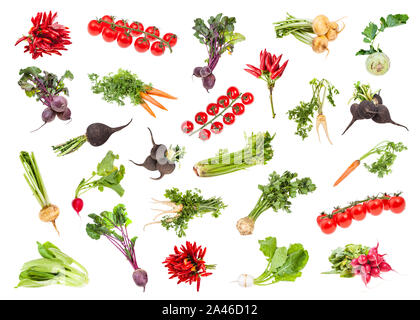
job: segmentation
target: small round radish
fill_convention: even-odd
[[[250,275],[246,274],[242,274],[238,277],[237,281],[239,285],[240,286],[245,288],[250,287],[254,285],[254,278]]]
[[[80,212],[83,208],[83,204],[84,206],[83,200],[80,198],[75,198],[72,202],[72,205],[73,209],[77,212],[78,216]]]
[[[379,266],[380,271],[383,272],[389,272],[393,270],[391,266],[387,263],[386,262],[382,262]]]
[[[380,270],[378,267],[375,267],[371,268],[371,270],[370,275],[375,278],[379,278],[380,276],[381,271]]]
[[[359,264],[358,259],[354,259],[351,261],[351,265],[352,267],[356,267],[360,266],[360,262]]]
[[[368,260],[366,255],[362,255],[358,257],[358,260],[359,264],[363,265],[367,264]]]

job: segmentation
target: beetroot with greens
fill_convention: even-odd
[[[207,24],[200,18],[195,19],[193,28],[195,31],[194,35],[201,43],[206,45],[209,57],[204,61],[208,64],[203,67],[196,67],[193,71],[193,75],[202,79],[203,87],[208,91],[214,87],[216,79],[213,72],[222,54],[226,52],[233,53],[234,45],[237,43],[246,39],[242,34],[234,32],[234,25],[236,22],[236,18],[224,16],[220,13],[214,17],[213,16],[208,19]]]
[[[35,97],[37,101],[41,101],[46,107],[42,113],[42,120],[44,123],[40,128],[49,122],[53,121],[57,117],[61,120],[71,120],[71,112],[67,105],[67,99],[59,94],[69,95],[68,89],[64,84],[64,80],[67,79],[73,80],[73,74],[67,70],[60,79],[55,74],[44,71],[43,72],[38,67],[33,66],[23,69],[22,68],[18,74],[22,76],[18,82],[19,86],[23,89],[28,97]]]
[[[137,237],[129,238],[127,230],[127,227],[131,222],[127,215],[126,209],[123,204],[116,205],[112,212],[106,211],[102,212],[100,215],[94,214],[90,214],[89,217],[93,220],[93,224],[87,224],[86,229],[87,234],[94,240],[99,240],[102,236],[108,239],[125,257],[130,263],[134,270],[133,275],[132,273],[133,280],[137,286],[145,288],[148,281],[147,271],[139,268],[134,247],[137,239]]]

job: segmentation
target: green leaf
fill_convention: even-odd
[[[368,41],[366,42],[370,43],[373,39],[374,40],[377,34],[378,30],[378,26],[375,24],[371,22],[370,22],[368,26],[367,26],[361,34],[365,36],[365,40],[367,39]]]
[[[108,151],[108,152],[101,162],[98,164],[97,169],[97,174],[101,176],[106,176],[110,174],[112,172],[117,169],[114,165],[114,160],[119,159],[119,156],[114,154],[112,151]]]
[[[272,259],[276,251],[277,247],[277,241],[275,237],[268,237],[264,240],[260,240],[258,241],[260,245],[260,250],[268,259],[268,260]]]
[[[295,281],[297,277],[301,277],[301,271],[306,265],[309,259],[309,255],[307,251],[303,249],[303,245],[295,244],[290,247],[288,252],[288,256],[286,262],[276,271],[275,280],[278,281]]]
[[[273,272],[274,272],[279,268],[282,266],[283,266],[287,259],[288,255],[288,249],[285,247],[280,247],[276,249],[271,261],[270,271]]]

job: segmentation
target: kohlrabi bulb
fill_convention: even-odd
[[[390,66],[390,60],[388,56],[382,52],[377,52],[368,56],[366,60],[366,67],[369,72],[374,75],[383,75],[389,70]]]

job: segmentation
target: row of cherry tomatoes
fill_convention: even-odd
[[[128,48],[133,42],[133,38],[137,38],[134,42],[134,47],[137,52],[145,52],[150,49],[151,53],[156,56],[162,55],[167,47],[171,48],[177,44],[177,36],[172,33],[167,33],[160,39],[160,31],[156,26],[151,26],[145,29],[142,23],[135,21],[130,24],[124,20],[119,20],[114,22],[114,18],[108,15],[106,15],[99,19],[90,21],[87,28],[90,35],[95,36],[102,34],[102,38],[107,42],[113,42],[116,40],[118,45],[122,48]]]
[[[254,96],[249,92],[241,94],[237,88],[232,86],[227,91],[226,95],[223,95],[218,98],[216,103],[210,103],[207,107],[205,112],[202,111],[197,113],[194,118],[196,124],[200,125],[199,134],[199,138],[204,141],[210,139],[212,133],[215,134],[220,134],[223,130],[225,125],[232,125],[235,121],[236,117],[245,113],[245,106],[254,102]],[[187,120],[182,123],[181,129],[184,133],[193,134],[194,124],[192,121]],[[222,122],[213,120],[223,115]],[[210,125],[210,130],[204,127]],[[242,102],[236,102],[240,98]],[[215,117],[210,121],[209,117]],[[227,112],[230,107],[231,112]]]
[[[323,213],[317,217],[317,223],[323,233],[327,234],[331,234],[335,232],[338,226],[342,228],[347,228],[351,226],[353,220],[358,221],[363,221],[369,212],[372,216],[378,216],[385,210],[389,210],[395,214],[399,214],[404,211],[406,205],[405,203],[405,199],[399,195],[391,196],[384,195],[384,197],[368,200],[362,203],[343,209],[336,209],[329,215]]]

